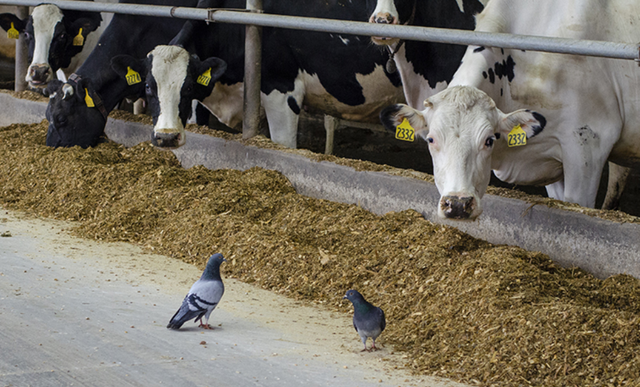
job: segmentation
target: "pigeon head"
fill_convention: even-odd
[[[343,299],[347,299],[353,303],[354,304],[364,302],[366,302],[364,298],[358,291],[354,290],[348,290],[343,298]]]
[[[204,271],[201,277],[202,280],[221,280],[220,271],[220,266],[222,262],[226,262],[222,254],[216,253],[209,258],[208,262]]]

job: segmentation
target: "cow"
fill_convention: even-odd
[[[64,77],[70,75],[88,55],[95,46],[102,31],[100,28],[102,20],[100,13],[94,12],[63,10],[52,4],[41,4],[34,8],[31,15],[26,19],[21,19],[11,13],[0,13],[0,26],[12,37],[17,39],[19,33],[23,33],[27,41],[29,49],[30,62],[25,79],[31,88],[38,90],[44,89],[48,82],[56,78],[55,74],[60,68],[64,73]]]
[[[175,124],[180,117],[188,118],[192,111],[192,99],[201,100],[210,95],[217,81],[227,69],[227,64],[221,59],[212,57],[202,61],[196,55],[191,56],[186,50],[178,46],[159,45],[154,48],[145,59],[139,60],[123,55],[117,56],[112,59],[112,69],[123,77],[128,73],[128,69],[133,68],[140,74],[144,76],[148,107],[154,121],[154,133],[152,137],[152,145],[162,148],[177,148],[185,143],[184,121],[181,122],[180,131],[176,133]],[[185,94],[189,94],[187,98],[179,98]]]
[[[461,220],[475,220],[482,212],[482,200],[492,169],[499,179],[512,184],[545,185],[551,197],[593,208],[604,164],[609,160],[623,167],[632,167],[640,162],[640,114],[637,96],[640,90],[635,78],[638,73],[637,65],[631,61],[557,54],[479,46],[469,46],[448,88],[425,100],[422,109],[400,104],[384,108],[380,119],[388,129],[415,130],[415,135],[427,140],[433,161],[436,185],[441,195],[437,211],[440,217]],[[559,37],[593,40],[637,42],[640,36],[635,27],[640,21],[640,5],[634,0],[568,0],[560,3],[549,0],[491,0],[477,18],[476,31]]]
[[[148,52],[158,45],[168,43],[182,28],[184,20],[172,18],[162,18],[136,15],[116,14],[101,36],[97,46],[78,70],[70,76],[68,82],[53,81],[47,87],[47,93],[50,98],[46,113],[49,123],[46,144],[53,147],[66,147],[78,145],[84,148],[96,145],[103,136],[108,114],[120,101],[129,96],[143,96],[145,87],[138,73],[133,68],[129,79],[122,78],[110,68],[111,58],[117,55],[126,54],[139,58],[144,58]],[[195,7],[198,0],[135,0],[134,4],[150,4],[170,6]]]
[[[390,57],[390,67],[397,68],[402,80],[404,95],[408,105],[416,108],[420,107],[425,99],[444,89],[455,73],[466,50],[465,46],[406,40],[374,36],[370,40],[375,44],[387,49]],[[488,0],[434,0],[430,1],[410,0],[376,0],[375,8],[370,14],[368,19],[370,23],[403,25],[470,30],[475,29],[475,15],[481,11]]]
[[[263,28],[261,103],[264,108],[272,141],[287,147],[296,148],[299,116],[303,109],[312,113],[322,113],[352,121],[377,122],[380,110],[388,104],[403,101],[399,77],[386,71],[387,55],[369,42],[367,37],[272,28]],[[227,69],[216,84],[209,83],[210,94],[201,94],[201,87],[191,87],[191,93],[185,92],[185,86],[179,93],[160,95],[155,91],[165,84],[175,83],[192,76],[185,71],[194,65],[178,62],[191,58],[185,54],[165,59],[157,63],[172,61],[171,67],[182,69],[162,78],[154,77],[147,79],[147,100],[159,100],[160,110],[153,114],[157,122],[153,143],[159,146],[174,147],[184,144],[184,125],[189,116],[191,100],[198,99],[224,124],[233,127],[241,122],[243,109],[242,98],[244,70],[244,26],[190,21],[172,43],[184,46],[201,58],[218,57],[227,63]],[[368,17],[367,0],[340,0],[329,2],[322,0],[296,1],[266,0],[263,4],[265,13],[298,16],[349,19],[366,21]],[[246,3],[242,0],[202,0],[197,7],[212,8],[242,8]],[[136,65],[137,61],[131,57],[126,65],[126,58],[119,58],[116,66],[123,77],[125,69]],[[180,116],[163,114],[163,106],[177,112],[180,105]],[[160,52],[153,55],[156,60]]]

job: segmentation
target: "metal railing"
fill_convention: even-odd
[[[245,87],[253,91],[245,94],[245,121],[250,122],[249,127],[242,127],[245,137],[255,133],[258,120],[259,106],[259,94],[254,91],[259,90],[260,80],[260,32],[253,27],[274,27],[353,35],[380,36],[410,40],[425,41],[464,45],[474,45],[587,56],[592,56],[640,61],[639,44],[535,36],[480,32],[462,30],[396,25],[376,24],[361,22],[264,14],[259,12],[262,0],[247,0],[247,7],[252,13],[239,10],[207,9],[121,3],[108,3],[61,0],[0,0],[0,4],[13,5],[21,7],[36,6],[44,2],[56,5],[62,9],[101,12],[121,13],[125,14],[200,20],[223,23],[247,24],[247,33],[245,73]]]

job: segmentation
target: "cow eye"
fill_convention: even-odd
[[[145,85],[145,89],[146,93],[150,93],[151,92],[151,88],[149,84],[147,82]]]
[[[427,141],[429,144],[433,144],[434,143],[434,139],[432,137],[428,137],[427,140]]]
[[[494,136],[489,136],[485,142],[485,146],[488,147],[492,147],[492,146],[494,142],[495,138]]]

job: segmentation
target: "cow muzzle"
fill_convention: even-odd
[[[178,148],[185,144],[186,140],[185,131],[172,131],[154,130],[152,137],[152,145],[161,149],[167,150],[174,149]]]
[[[441,197],[439,205],[439,215],[447,219],[462,220],[472,220],[481,214],[477,209],[477,200],[472,196],[458,196],[452,195],[450,196],[445,196]]]
[[[53,80],[53,74],[49,65],[47,64],[34,64],[29,66],[25,80],[28,82],[31,87],[40,88],[45,87],[49,81]]]
[[[398,24],[398,19],[388,12],[380,12],[371,16],[369,20],[370,23],[383,24]],[[371,38],[373,43],[379,45],[391,45],[399,40],[395,38],[382,37],[378,36],[372,36]]]

